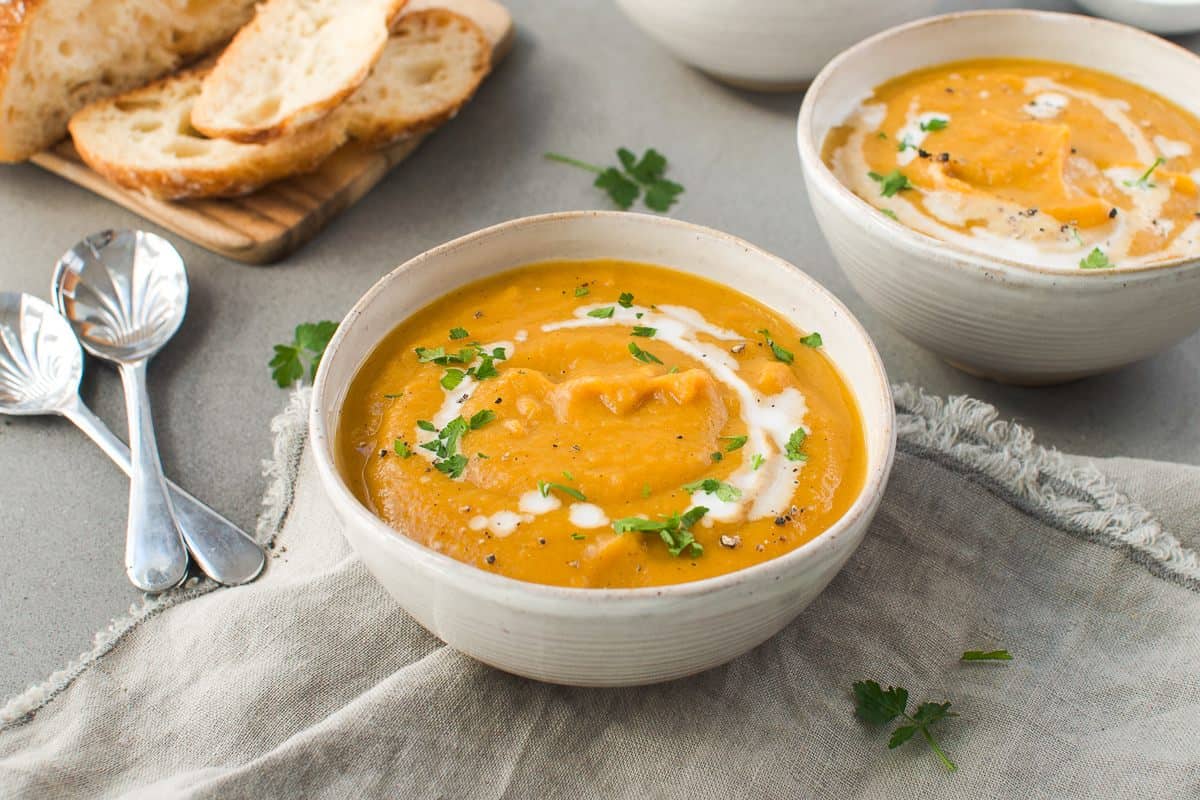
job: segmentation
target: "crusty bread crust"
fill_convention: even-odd
[[[74,115],[69,126],[78,154],[92,169],[118,185],[166,199],[194,197],[223,197],[245,195],[273,181],[314,170],[347,139],[342,127],[318,123],[285,138],[262,144],[245,144],[209,139],[186,132],[192,103],[209,68],[205,67],[186,71],[119,96],[95,102]],[[210,154],[188,157],[177,157],[154,148],[190,144],[206,149]],[[138,133],[142,121],[161,124],[139,142]]]
[[[23,34],[44,0],[27,0],[23,2],[10,2],[0,3],[0,110],[7,106],[3,99],[9,85],[9,76],[19,50]],[[0,161],[10,162],[23,160],[33,153],[12,139],[4,120],[0,120]]]
[[[431,131],[455,116],[463,105],[469,101],[491,68],[492,43],[474,21],[467,17],[441,8],[430,8],[403,14],[393,21],[389,41],[371,76],[337,113],[344,116],[350,137],[373,147],[381,147],[401,139]],[[406,68],[414,68],[433,72],[413,78]],[[439,57],[431,63],[411,63],[415,60],[428,59],[436,53]]]
[[[286,113],[274,112],[261,121],[232,121],[226,114],[229,95],[238,94],[232,89],[240,84],[248,64],[252,64],[272,34],[269,18],[276,8],[290,4],[294,0],[268,0],[259,7],[254,20],[240,30],[220,57],[205,83],[204,89],[195,106],[192,122],[196,129],[211,137],[218,137],[246,143],[265,142],[298,130],[327,116],[352,95],[369,76],[373,67],[385,48],[388,37],[387,23],[399,14],[408,0],[388,0],[379,34],[372,47],[358,54],[357,69],[340,84],[321,97],[289,109]]]

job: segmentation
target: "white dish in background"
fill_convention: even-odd
[[[1177,34],[1200,31],[1200,0],[1075,0],[1078,4],[1094,14],[1160,34]]]
[[[613,212],[569,212],[515,220],[474,233],[419,255],[380,280],[351,310],[327,348],[315,382],[309,439],[322,483],[350,541],[374,576],[423,626],[456,649],[506,671],[549,682],[593,686],[637,685],[683,677],[724,663],[771,637],[805,608],[829,582],[858,546],[881,500],[895,448],[895,419],[888,381],[877,352],[865,331],[834,296],[789,264],[733,236],[663,217]],[[768,562],[725,575],[683,584],[634,589],[577,589],[529,583],[487,572],[429,549],[388,526],[357,500],[335,467],[335,438],[347,389],[360,366],[384,336],[407,317],[457,287],[519,265],[546,260],[598,257],[657,263],[731,285],[824,336],[824,348],[855,395],[864,423],[868,461],[863,490],[844,517],[809,543]]]
[[[810,203],[838,262],[864,300],[906,336],[968,372],[1006,382],[1036,385],[1061,382],[1110,370],[1160,352],[1200,328],[1200,259],[1184,258],[1143,266],[1071,271],[1022,264],[929,237],[884,216],[842,184],[821,159],[821,147],[830,128],[842,124],[856,106],[883,82],[923,67],[970,58],[1013,57],[1062,61],[1111,73],[1158,93],[1200,115],[1200,58],[1178,46],[1134,28],[1085,16],[1021,10],[962,12],[923,20],[889,30],[852,47],[827,65],[806,93],[798,120],[798,144]]]
[[[618,6],[639,28],[681,60],[725,82],[744,88],[772,91],[788,91],[802,88],[835,54],[864,37],[894,25],[933,13],[942,4],[935,0],[762,0],[616,0]]]

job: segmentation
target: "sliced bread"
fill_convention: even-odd
[[[344,118],[349,136],[372,146],[381,146],[401,138],[431,130],[454,116],[462,105],[468,101],[490,69],[492,45],[476,24],[468,18],[440,8],[405,13],[393,22],[391,36],[370,77],[336,113]]]
[[[382,52],[388,38],[388,23],[403,6],[406,0],[268,0],[259,9],[253,21],[239,32],[207,77],[193,111],[193,125],[206,135],[244,142],[265,141],[299,129],[326,116],[362,84]]]
[[[0,0],[0,161],[21,161],[64,137],[70,116],[89,102],[130,89],[160,77],[229,40],[253,16],[255,0]]]
[[[345,126],[321,123],[311,125],[288,136],[257,145],[205,137],[191,126],[191,114],[208,69],[199,67],[121,95],[94,103],[77,113],[70,121],[70,131],[79,155],[94,170],[120,186],[167,199],[244,195],[271,181],[313,170],[346,140]]]

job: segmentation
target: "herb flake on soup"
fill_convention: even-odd
[[[986,59],[949,63],[904,75],[881,85],[824,141],[823,158],[841,182],[886,216],[938,239],[1024,263],[1067,270],[1101,270],[1200,255],[1200,197],[1200,119],[1151,91],[1102,72],[1059,63],[1016,59]]]
[[[819,332],[798,330],[790,320],[728,287],[662,267],[608,260],[532,264],[470,284],[430,304],[389,333],[361,368],[349,388],[338,433],[339,467],[362,502],[392,527],[434,550],[489,571],[531,582],[567,586],[620,588],[672,584],[724,574],[775,558],[815,538],[843,515],[860,493],[865,477],[865,438],[856,402],[824,349]]]

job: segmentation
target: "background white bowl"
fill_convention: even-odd
[[[1177,34],[1200,30],[1200,3],[1196,0],[1076,0],[1080,5],[1093,13],[1124,23],[1162,34]]]
[[[750,0],[617,0],[617,4],[639,28],[678,58],[725,82],[751,89],[784,91],[798,89],[813,78],[825,63],[844,48],[875,32],[934,12],[939,0]]]
[[[1156,91],[1194,113],[1200,113],[1200,58],[1162,39],[1122,25],[1083,16],[1027,11],[987,11],[947,15],[911,23],[880,34],[846,51],[823,70],[807,92],[798,119],[798,145],[808,192],[817,220],[843,270],[864,300],[908,337],[969,372],[1008,382],[1028,384],[1055,383],[1101,372],[1150,356],[1200,328],[1200,259],[1182,259],[1150,267],[1068,271],[1044,269],[1002,260],[928,237],[882,215],[840,183],[819,157],[825,136],[883,81],[925,66],[975,57],[1008,56],[1062,61],[1106,71]]]
[[[515,220],[463,237],[414,258],[381,280],[351,310],[327,349],[316,380],[309,439],[324,487],[344,526],[344,534],[378,580],[427,629],[458,650],[507,671],[550,682],[598,686],[634,685],[682,677],[720,664],[763,642],[790,621],[824,588],[857,547],[879,503],[892,462],[895,438],[893,405],[883,365],[867,334],[842,304],[810,278],[787,263],[729,235],[661,217],[611,212],[573,212]],[[388,527],[355,499],[334,466],[334,438],[347,389],[357,370],[382,337],[408,316],[458,286],[530,261],[607,257],[658,263],[730,284],[823,335],[825,352],[838,365],[859,403],[866,426],[867,474],[863,492],[843,518],[815,540],[775,560],[732,574],[676,586],[622,590],[573,589],[525,583],[477,569],[429,549]]]

